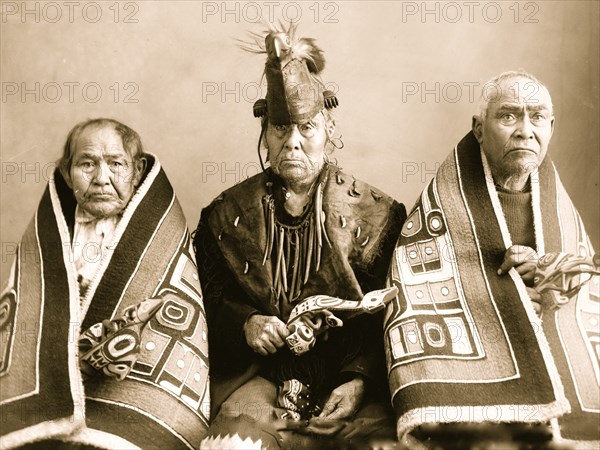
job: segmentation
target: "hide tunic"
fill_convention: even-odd
[[[329,242],[323,240],[319,269],[312,265],[309,276],[294,300],[283,301],[274,288],[275,258],[271,256],[263,263],[268,242],[268,218],[265,213],[264,200],[274,192],[278,227],[295,227],[310,215],[310,203],[301,218],[295,219],[283,213],[280,180],[270,169],[242,182],[219,195],[202,213],[194,241],[208,320],[213,418],[221,404],[231,393],[255,375],[260,375],[277,384],[284,379],[295,378],[310,385],[317,396],[327,396],[335,386],[351,380],[357,373],[364,376],[369,384],[387,391],[385,380],[381,314],[362,316],[346,321],[342,328],[329,330],[325,340],[322,335],[313,349],[303,356],[295,356],[285,347],[266,357],[254,353],[245,340],[243,325],[252,314],[277,316],[285,322],[293,306],[310,296],[320,294],[351,300],[360,300],[366,292],[384,287],[386,274],[392,252],[406,213],[404,207],[380,191],[342,172],[336,166],[326,165],[319,180],[322,184],[325,231]]]

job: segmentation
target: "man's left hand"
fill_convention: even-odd
[[[532,286],[537,264],[538,258],[536,251],[529,247],[520,245],[512,245],[505,253],[503,262],[498,270],[498,275],[506,274],[513,266],[527,286]]]
[[[526,287],[527,292],[530,298],[535,312],[538,317],[540,317],[543,309],[542,302],[542,297],[535,289],[528,287]]]
[[[324,406],[319,418],[331,420],[344,419],[349,418],[357,412],[362,402],[365,390],[365,384],[363,378],[357,377],[352,380],[339,386],[333,390]]]

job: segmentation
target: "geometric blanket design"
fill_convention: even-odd
[[[143,181],[125,209],[114,233],[114,241],[84,297],[80,298],[70,246],[75,205],[72,193],[57,170],[50,181],[34,217],[22,238],[8,284],[0,299],[0,406],[2,417],[1,448],[52,438],[104,447],[123,448],[160,446],[166,448],[195,448],[206,432],[210,411],[207,332],[205,314],[195,259],[185,218],[171,186],[157,158],[146,153],[149,168]],[[162,305],[141,331],[140,353],[122,382],[99,373],[82,379],[79,367],[77,342],[81,333],[97,323],[122,317],[126,308],[133,307],[148,298],[162,298]],[[109,347],[112,358],[132,350],[122,342]]]
[[[399,438],[421,424],[460,422],[552,422],[555,439],[575,442],[584,445],[600,440],[599,323],[600,316],[599,287],[597,275],[554,310],[545,309],[540,319],[536,316],[522,280],[514,269],[504,276],[496,275],[505,252],[512,244],[488,165],[473,134],[469,133],[447,158],[425,190],[404,224],[390,269],[388,283],[398,288],[399,294],[387,307],[385,318],[385,346],[393,405],[396,412]],[[547,157],[531,180],[537,251],[541,257],[547,252],[563,252],[586,257],[594,254],[580,218],[561,184],[551,159]],[[542,295],[558,295],[554,290]]]

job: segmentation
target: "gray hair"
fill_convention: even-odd
[[[519,78],[525,78],[537,84],[549,92],[547,87],[541,81],[531,74],[522,69],[517,69],[519,70],[506,71],[490,79],[483,85],[478,107],[478,114],[483,121],[487,114],[490,100],[497,98],[493,95],[489,95],[488,91],[490,88],[494,88],[495,92],[499,93],[499,85],[508,80]],[[553,110],[552,102],[550,105],[551,111]]]
[[[86,120],[75,125],[68,135],[63,150],[62,157],[56,162],[64,178],[68,178],[72,163],[77,141],[83,130],[89,127],[95,127],[102,128],[106,127],[114,129],[120,135],[124,149],[134,161],[134,169],[137,165],[135,163],[142,158],[143,152],[143,146],[140,138],[137,132],[120,122],[116,120],[108,118],[98,118]]]

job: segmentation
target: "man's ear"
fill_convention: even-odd
[[[550,137],[552,137],[554,129],[554,127],[555,117],[553,116],[551,120],[551,130]]]
[[[482,138],[483,132],[482,134],[483,121],[480,116],[474,115],[472,118],[472,130],[475,136],[480,144],[482,143]]]
[[[333,137],[335,132],[335,121],[333,120],[329,120],[326,124],[326,129],[328,138],[330,141]]]
[[[134,184],[137,188],[145,172],[146,168],[147,162],[146,158],[143,156],[136,161],[135,173],[134,178]]]

